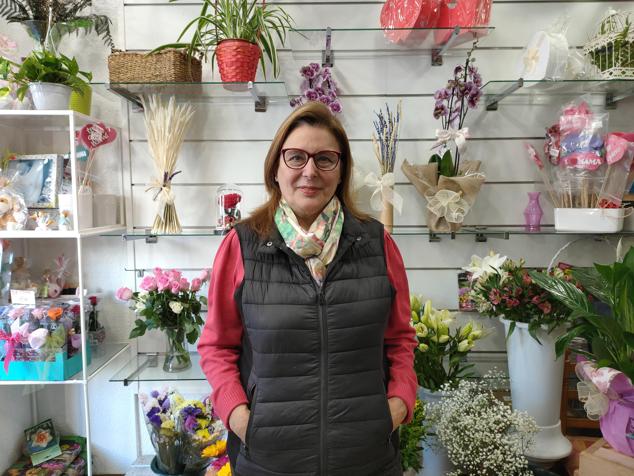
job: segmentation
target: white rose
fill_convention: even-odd
[[[171,301],[169,304],[170,309],[176,314],[179,314],[183,309],[183,304],[177,301]]]

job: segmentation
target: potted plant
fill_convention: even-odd
[[[264,0],[260,6],[257,0],[204,0],[199,16],[187,24],[175,43],[160,46],[152,52],[156,52],[169,48],[185,48],[191,57],[200,52],[206,57],[210,49],[214,48],[212,59],[217,58],[221,78],[223,82],[246,82],[255,80],[258,60],[261,64],[266,78],[265,55],[272,64],[274,77],[280,73],[274,36],[284,45],[287,30],[291,29],[292,19],[280,6],[266,6]],[[192,35],[191,42],[185,43],[180,41],[188,34]]]
[[[82,77],[89,81],[92,79],[92,73],[81,71],[75,58],[70,58],[62,54],[57,55],[47,50],[33,51],[19,64],[0,56],[0,78],[8,81],[17,86],[16,92],[18,99],[22,100],[29,90],[36,109],[57,109],[61,110],[68,109],[71,91],[83,94],[83,88],[88,84]],[[8,87],[0,88],[0,94],[5,95],[11,91]]]
[[[421,298],[413,294],[410,298],[412,324],[415,329],[418,345],[415,349],[415,358],[414,365],[420,387],[419,396],[426,403],[437,402],[443,395],[441,390],[445,386],[456,387],[461,379],[475,376],[471,371],[474,365],[466,362],[466,357],[477,341],[486,333],[479,324],[469,321],[464,327],[456,326],[455,314],[448,310],[435,310],[428,299],[423,307]],[[438,444],[436,436],[433,432],[427,438],[429,444],[425,446],[423,475],[444,474],[452,468],[443,448]]]
[[[491,253],[483,258],[474,255],[469,266],[462,268],[470,274],[470,289],[469,296],[474,302],[476,310],[485,316],[500,318],[506,329],[506,346],[513,408],[526,412],[537,421],[540,431],[526,455],[534,462],[552,462],[568,456],[572,448],[570,442],[561,434],[560,419],[561,385],[565,361],[555,355],[555,340],[565,332],[565,324],[570,313],[567,308],[534,282],[523,260],[516,262],[498,254]],[[551,274],[571,280],[570,272],[557,268]],[[539,274],[548,274],[542,270]]]
[[[82,32],[88,33],[95,31],[107,46],[113,48],[114,44],[110,30],[111,21],[107,16],[94,14],[80,15],[80,11],[92,6],[92,0],[1,0],[0,5],[0,16],[10,23],[20,23],[24,25],[29,35],[41,45],[42,49],[46,48],[56,50],[57,46],[64,35]],[[51,28],[48,33],[49,15]]]
[[[602,410],[589,417],[600,420],[600,426],[605,439],[618,451],[634,456],[634,429],[630,422],[634,421],[634,346],[634,247],[631,247],[622,261],[606,265],[595,264],[593,269],[573,269],[572,274],[586,292],[567,280],[557,276],[549,276],[538,273],[530,273],[533,280],[570,311],[570,321],[566,332],[556,341],[556,353],[560,357],[575,338],[584,338],[591,346],[587,351],[574,349],[591,360],[591,364],[578,364],[578,372],[592,391],[593,395],[603,401]],[[588,293],[595,298],[591,299]]]
[[[446,447],[451,461],[456,468],[448,476],[478,475],[489,476],[507,475],[526,476],[533,475],[524,453],[537,429],[535,421],[525,413],[513,410],[505,403],[496,398],[495,392],[499,387],[501,376],[491,372],[484,375],[480,381],[462,379],[456,388],[445,385],[445,394],[439,402],[430,405],[427,412],[430,422],[435,425],[440,442]]]
[[[423,448],[421,443],[425,440],[427,432],[425,421],[425,408],[424,403],[420,400],[416,398],[412,419],[408,424],[399,426],[399,445],[401,457],[401,466],[405,476],[414,476],[420,471],[423,466],[422,461],[422,454]]]

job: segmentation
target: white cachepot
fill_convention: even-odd
[[[426,441],[423,445],[423,468],[415,475],[420,476],[435,476],[444,475],[448,472],[452,471],[454,468],[448,457],[446,449],[442,446],[437,437],[433,432],[426,436]],[[446,394],[443,392],[433,392],[423,387],[419,387],[418,394],[418,398],[426,404],[436,403]]]
[[[549,334],[544,328],[536,331],[541,345],[528,333],[528,324],[517,322],[514,331],[506,341],[512,403],[514,409],[526,412],[536,420],[539,430],[525,454],[529,461],[539,464],[549,464],[566,457],[571,453],[572,446],[569,440],[561,433],[560,412],[564,358],[556,358],[555,341],[565,330],[557,328]],[[512,321],[501,318],[507,335]]]
[[[69,109],[69,103],[72,90],[69,86],[61,84],[41,82],[34,82],[29,84],[29,89],[35,109],[40,110],[65,110]]]

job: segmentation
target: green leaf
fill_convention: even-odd
[[[132,329],[129,335],[129,339],[136,338],[145,334],[146,329],[144,328],[134,327],[136,328]]]
[[[447,150],[440,161],[439,170],[439,174],[448,177],[453,176],[453,172],[454,168],[452,158],[451,151]]]
[[[430,158],[428,162],[428,164],[436,163],[440,163],[441,159],[440,155],[437,154],[433,154]]]

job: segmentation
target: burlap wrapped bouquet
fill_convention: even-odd
[[[423,165],[412,165],[406,159],[401,167],[406,176],[415,187],[419,194],[427,200],[426,215],[426,223],[430,230],[436,232],[454,232],[459,230],[465,217],[473,206],[481,187],[485,180],[485,176],[479,170],[481,165],[481,161],[461,161],[459,169],[459,175],[452,177],[438,176],[438,164],[434,163]]]

